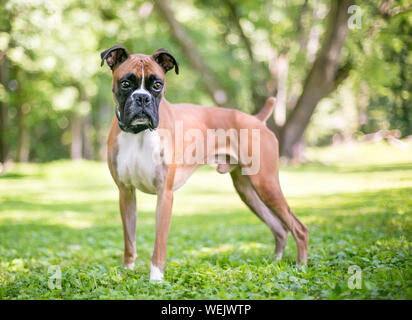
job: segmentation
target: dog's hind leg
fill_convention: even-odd
[[[307,262],[308,239],[309,239],[307,227],[298,219],[290,209],[281,190],[278,174],[279,169],[278,164],[279,155],[278,154],[278,143],[274,134],[265,127],[261,127],[259,136],[255,140],[251,134],[247,150],[246,145],[240,150],[241,168],[241,175],[247,175],[253,187],[260,199],[292,234],[296,242],[297,248],[297,265],[306,264]],[[249,154],[252,153],[251,162],[246,160],[245,154]],[[253,150],[256,145],[261,147],[257,151],[257,153]]]
[[[296,217],[289,207],[284,197],[280,187],[277,175],[273,172],[265,170],[261,170],[258,174],[249,176],[251,182],[259,197],[266,205],[291,232],[296,242],[297,248],[297,265],[306,264],[307,262],[308,240],[309,239],[307,227]]]
[[[240,167],[237,167],[231,171],[231,175],[234,186],[243,202],[248,206],[255,215],[268,225],[275,238],[276,245],[275,252],[275,258],[277,261],[281,259],[287,242],[288,230],[282,223],[261,200],[253,187],[248,176],[241,174]]]

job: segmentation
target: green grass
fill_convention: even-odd
[[[149,283],[149,267],[154,241],[155,197],[138,192],[137,260],[134,272],[122,269],[123,239],[117,200],[117,192],[105,164],[94,162],[77,162],[61,161],[45,164],[14,165],[11,171],[0,177],[0,299],[412,299],[411,245],[412,233],[412,153],[401,151],[385,144],[365,144],[323,149],[310,149],[310,163],[295,167],[282,167],[280,174],[282,187],[291,207],[300,219],[309,227],[310,237],[308,266],[302,270],[295,267],[296,246],[290,235],[283,260],[278,263],[273,262],[274,240],[269,230],[242,204],[234,190],[228,175],[220,175],[208,168],[200,169],[175,196],[174,211],[168,246],[168,261],[164,284]],[[62,277],[61,289],[48,289],[49,267],[55,265],[61,267]],[[362,272],[361,289],[350,289],[348,267],[358,265]]]

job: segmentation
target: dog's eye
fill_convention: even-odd
[[[157,91],[159,91],[162,87],[162,83],[158,81],[156,81],[153,85],[153,89]]]
[[[127,88],[130,87],[130,82],[128,81],[123,81],[122,80],[121,85],[123,88]]]

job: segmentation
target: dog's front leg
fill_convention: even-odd
[[[171,220],[173,197],[173,175],[169,175],[164,184],[158,192],[156,215],[156,233],[154,250],[151,262],[150,281],[160,281],[163,279],[166,262],[166,251],[167,243]]]
[[[136,204],[135,189],[131,189],[124,187],[119,187],[119,199],[120,209],[123,227],[124,241],[124,267],[132,270],[134,267],[134,262],[136,258]]]

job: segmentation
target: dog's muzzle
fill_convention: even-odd
[[[152,117],[150,115],[143,111],[133,117],[133,119],[126,124],[121,119],[119,108],[116,105],[115,109],[115,113],[118,121],[118,124],[121,130],[126,132],[133,133],[138,133],[147,129],[152,130],[156,129],[155,128]]]

